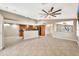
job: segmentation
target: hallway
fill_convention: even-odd
[[[59,55],[57,56],[66,55],[64,56],[69,55],[79,55],[79,47],[78,47],[76,42],[75,41],[71,41],[62,39],[58,39],[54,38],[50,35],[49,35],[45,37],[35,38],[36,39],[23,40],[23,41],[18,39],[18,40],[14,38],[9,38],[4,40],[6,40],[5,45],[6,45],[5,49],[4,49],[0,51],[0,55],[8,56],[12,55],[10,56],[33,56],[31,55],[35,56],[33,55],[38,56],[51,56],[56,55],[54,56]],[[17,42],[14,41],[17,40]]]

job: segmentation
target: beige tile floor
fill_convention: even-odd
[[[6,45],[5,49],[1,50],[0,53],[1,56],[78,56],[79,54],[79,47],[78,47],[76,42],[75,41],[71,41],[62,39],[58,39],[54,38],[49,35],[45,37],[43,37],[32,39],[26,40],[22,40],[14,38],[11,38],[5,39],[5,45]]]

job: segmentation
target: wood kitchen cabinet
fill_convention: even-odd
[[[39,28],[39,35],[41,36],[45,36],[45,25],[40,25]]]
[[[38,30],[39,32],[38,31],[39,36],[45,36],[45,25],[33,26],[35,25],[19,25],[19,36],[23,38],[24,38],[24,31],[31,31]]]

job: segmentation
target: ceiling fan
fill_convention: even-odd
[[[41,15],[45,15],[46,17],[51,16],[56,17],[56,15],[60,15],[61,13],[58,12],[62,10],[63,9],[59,9],[55,11],[53,11],[54,7],[50,7],[52,8],[48,11],[47,11],[43,9],[41,10],[45,13]]]

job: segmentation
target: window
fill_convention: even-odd
[[[59,32],[73,32],[73,21],[64,21],[62,22],[57,22],[56,25],[56,31]]]

